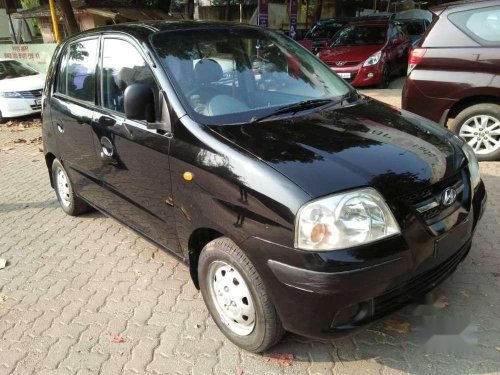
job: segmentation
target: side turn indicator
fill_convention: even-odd
[[[191,172],[184,172],[183,175],[184,180],[189,181],[193,180],[194,176]]]

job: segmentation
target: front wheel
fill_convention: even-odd
[[[500,105],[484,103],[471,106],[460,112],[451,125],[451,130],[455,133],[459,135],[472,147],[480,161],[492,161],[500,159]]]
[[[269,297],[261,279],[251,262],[237,245],[225,236],[212,241],[205,246],[200,255],[198,267],[198,275],[201,291],[206,305],[212,317],[219,328],[233,343],[248,351],[258,353],[266,350],[277,343],[285,333],[273,304]]]
[[[3,116],[1,110],[0,113],[0,124],[4,124],[6,121],[6,120]]]

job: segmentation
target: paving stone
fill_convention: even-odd
[[[228,374],[232,375],[242,370],[244,374],[467,374],[500,374],[499,338],[500,334],[500,289],[498,240],[500,233],[500,162],[481,163],[481,171],[489,193],[487,210],[480,225],[470,254],[453,276],[437,288],[435,293],[446,297],[449,304],[444,313],[450,320],[459,312],[468,312],[472,323],[478,329],[469,334],[477,341],[459,356],[442,353],[425,353],[417,331],[424,329],[414,307],[407,307],[389,318],[409,321],[411,329],[407,334],[391,332],[383,320],[355,336],[330,342],[317,341],[289,334],[271,352],[292,353],[294,358],[289,367],[239,349],[224,337],[208,314],[200,294],[191,283],[188,269],[174,258],[156,248],[116,222],[94,211],[73,219],[62,212],[49,185],[42,153],[34,145],[15,145],[11,151],[0,151],[0,256],[9,262],[0,273],[0,322],[0,374]],[[9,131],[0,126],[0,143],[13,140]],[[41,129],[29,129],[26,136],[38,136]],[[113,342],[112,335],[124,338],[124,342]]]

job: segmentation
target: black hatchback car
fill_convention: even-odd
[[[474,153],[461,139],[427,120],[360,95],[319,60],[286,36],[259,27],[199,22],[156,22],[117,25],[85,32],[69,38],[57,48],[50,67],[43,100],[43,144],[51,182],[64,212],[76,216],[93,206],[186,262],[215,322],[230,340],[249,351],[261,352],[276,343],[286,330],[311,337],[330,338],[350,333],[400,307],[429,290],[450,275],[467,254],[487,197]]]

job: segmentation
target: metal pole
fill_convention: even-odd
[[[309,6],[309,0],[306,0],[306,9],[305,26],[307,32],[308,30],[308,20],[309,16],[308,18]]]
[[[55,5],[55,0],[49,0],[49,4],[50,8],[51,18],[53,26],[53,30],[57,45],[61,42],[61,38],[59,30],[58,22],[57,21],[57,17]]]
[[[11,27],[13,40],[14,40],[14,44],[18,44],[16,34],[14,28],[11,17],[10,12],[8,15],[10,27]]]

